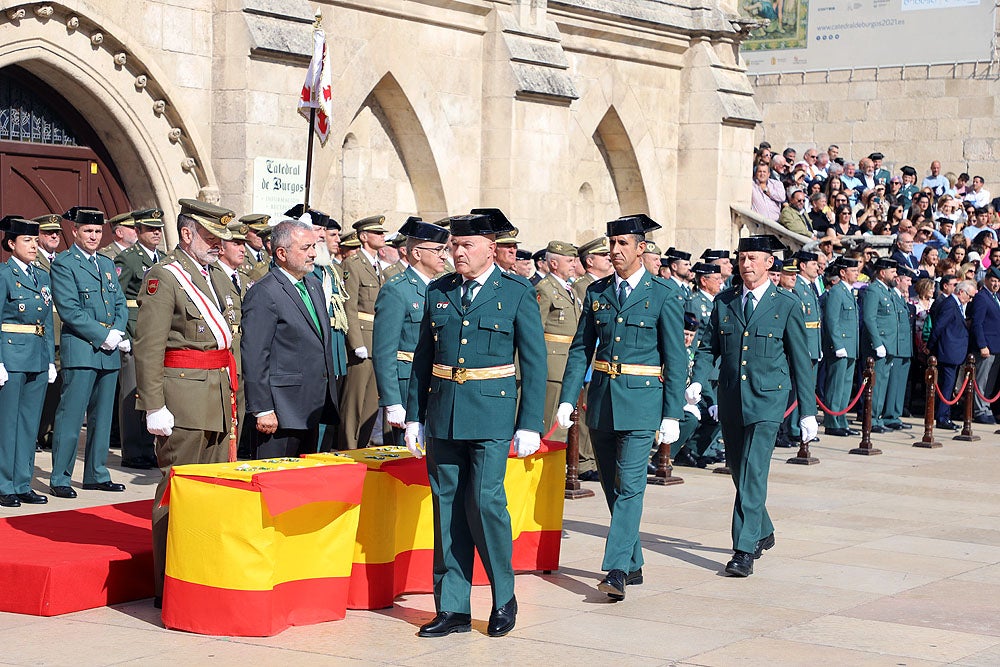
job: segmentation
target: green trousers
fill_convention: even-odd
[[[872,404],[872,426],[884,426],[884,418],[888,393],[889,381],[891,370],[891,366],[894,361],[894,357],[888,356],[881,358],[875,357],[874,378]]]
[[[767,483],[771,458],[779,426],[779,422],[761,422],[745,425],[722,420],[722,430],[726,448],[726,458],[736,490],[732,522],[733,550],[752,553],[758,540],[773,533],[774,528],[766,508]]]
[[[0,440],[0,496],[31,492],[31,481],[34,471],[35,447],[40,417],[45,396],[48,372],[26,373],[10,371],[8,380],[0,389]]]
[[[855,371],[856,359],[838,358],[831,356],[826,359],[826,383],[824,394],[827,405],[831,410],[840,411],[846,408],[851,398],[851,392]],[[834,416],[827,414],[824,419],[825,428],[847,429],[849,425],[847,415]]]
[[[479,553],[491,585],[494,609],[504,605],[514,597],[514,574],[512,566],[512,532],[504,485],[510,439],[474,440],[429,439],[427,450],[427,465],[433,500],[434,522],[434,565],[433,580],[436,611],[441,612],[471,613],[470,599],[475,551]]]
[[[79,437],[86,416],[87,429],[83,483],[87,484],[109,482],[111,478],[106,466],[114,407],[116,403],[118,370],[102,370],[83,368],[62,368],[63,386],[59,404],[56,412],[52,454],[53,468],[50,479],[50,486],[70,486],[76,460]]]
[[[620,570],[632,573],[644,564],[639,533],[644,495],[647,484],[647,467],[655,434],[654,430],[620,431],[607,431],[591,429],[591,438],[594,448],[600,482],[611,514],[611,518],[602,566],[603,571]]]
[[[889,373],[883,417],[884,424],[900,424],[901,420],[911,363],[911,358],[894,357]]]

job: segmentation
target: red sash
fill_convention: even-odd
[[[165,351],[164,362],[164,368],[203,369],[207,370],[220,369],[228,369],[231,388],[231,428],[229,434],[230,439],[228,460],[232,462],[236,460],[237,450],[237,423],[238,419],[236,394],[238,390],[238,381],[236,360],[229,348],[220,350],[209,350],[203,351],[187,349],[169,349]]]

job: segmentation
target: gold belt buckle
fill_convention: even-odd
[[[621,375],[621,363],[613,363],[609,362],[609,370],[608,374],[611,379],[615,379],[617,376]]]
[[[458,384],[463,384],[466,382],[468,374],[468,369],[464,368],[452,368],[452,380]]]
[[[36,324],[34,334],[37,336],[44,336],[45,330],[44,325],[40,324]]]

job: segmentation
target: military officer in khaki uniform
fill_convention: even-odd
[[[405,271],[408,266],[406,255],[406,249],[407,237],[398,231],[392,238],[387,238],[386,245],[394,248],[399,255],[399,259],[383,270],[383,279],[387,280]],[[404,227],[415,222],[422,222],[421,218],[414,216],[409,216],[403,226]]]
[[[164,261],[148,270],[140,293],[135,342],[138,389],[137,409],[145,410],[147,429],[154,435],[157,460],[163,476],[157,488],[152,515],[155,593],[159,602],[163,593],[168,510],[159,503],[169,483],[169,472],[173,465],[222,462],[235,457],[235,395],[232,390],[237,370],[232,351],[232,329],[225,311],[225,273],[211,268],[219,257],[222,241],[233,238],[227,226],[234,219],[233,211],[193,199],[181,199],[178,220],[179,244],[170,261]]]
[[[239,222],[247,225],[248,229],[246,236],[245,251],[245,259],[242,268],[252,281],[258,280],[266,274],[270,268],[271,258],[264,246],[264,238],[270,229],[269,224],[270,216],[258,213],[252,213],[239,218]]]
[[[134,339],[136,318],[138,313],[138,297],[145,274],[152,266],[160,261],[160,246],[163,229],[162,210],[153,208],[133,211],[129,215],[133,218],[137,239],[136,243],[119,253],[115,261],[128,309],[128,320],[126,331],[130,340]],[[122,367],[119,378],[119,423],[122,445],[122,465],[129,468],[150,469],[157,467],[153,444],[153,438],[146,429],[141,413],[135,409],[136,388],[134,350],[122,353]]]
[[[384,216],[378,215],[362,219],[352,224],[361,245],[360,251],[343,262],[344,282],[348,298],[344,305],[348,323],[347,338],[348,370],[341,398],[340,412],[341,416],[339,447],[350,449],[368,446],[378,413],[378,395],[370,353],[372,349],[372,334],[374,326],[374,304],[384,279],[377,252],[385,244]]]
[[[111,243],[99,249],[98,253],[112,260],[116,258],[119,253],[132,246],[136,241],[137,236],[135,228],[135,223],[130,212],[115,216],[107,221],[111,227],[114,239]]]
[[[62,237],[61,215],[52,213],[34,218],[33,221],[39,223],[38,251],[34,265],[50,274],[51,262],[55,259]],[[38,449],[51,449],[51,441],[54,424],[54,418],[62,385],[62,378],[57,375],[55,382],[48,384],[38,434]],[[52,300],[53,322],[53,330],[56,354],[55,367],[60,368],[59,349],[59,339],[61,323],[53,301]]]

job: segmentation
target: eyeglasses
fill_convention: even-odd
[[[445,254],[447,247],[442,245],[442,246],[431,247],[415,246],[414,249],[419,250],[426,251],[431,253],[440,255]]]

